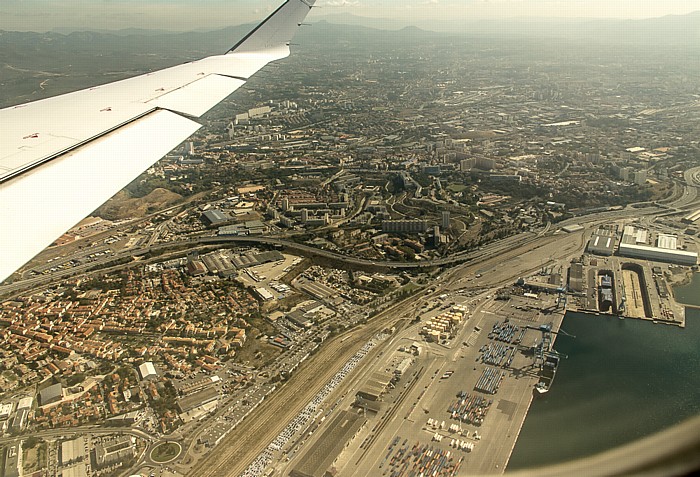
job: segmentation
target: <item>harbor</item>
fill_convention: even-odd
[[[675,326],[658,326],[639,320],[620,320],[615,316],[567,313],[562,326],[578,337],[573,339],[564,336],[557,340],[557,350],[568,355],[560,363],[555,382],[550,391],[533,402],[508,465],[509,471],[552,464],[595,454],[654,433],[700,413],[700,370],[697,365],[700,355],[696,344],[700,341],[700,309],[687,309],[687,327],[681,329]]]
[[[596,257],[585,255],[582,262],[571,263],[569,288],[571,296],[567,306],[569,311],[599,315],[604,314],[621,318],[638,319],[685,327],[685,307],[676,301],[671,290],[672,283],[668,279],[686,267],[619,257]]]
[[[329,468],[338,474],[351,476],[382,475],[401,477],[428,475],[449,477],[474,473],[502,472],[505,468],[541,378],[543,357],[550,349],[566,310],[556,294],[530,292],[516,285],[503,287],[497,296],[491,292],[436,295],[416,305],[417,320],[407,322],[368,354],[357,376],[336,391],[340,393],[335,409],[326,419],[327,431],[321,428],[307,432],[284,451],[281,460],[274,468],[275,475],[321,475]],[[323,451],[327,432],[332,432],[337,444],[330,453]],[[344,423],[350,415],[358,417],[356,426],[346,429]],[[339,420],[333,417],[339,411],[347,417]]]

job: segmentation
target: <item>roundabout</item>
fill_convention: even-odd
[[[182,452],[182,447],[179,443],[172,441],[168,441],[157,444],[150,452],[149,455],[151,461],[157,464],[164,464],[172,461],[179,457]]]

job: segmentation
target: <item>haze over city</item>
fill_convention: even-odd
[[[374,20],[384,19],[389,27],[413,25],[435,31],[455,31],[459,29],[458,23],[485,20],[526,19],[636,19],[686,14],[700,10],[699,0],[657,1],[611,0],[340,0],[317,1],[317,7],[309,14],[309,22],[331,15],[339,23],[346,14]],[[50,0],[6,0],[0,7],[0,30],[37,31],[60,30],[116,30],[128,28],[157,29],[172,31],[206,30],[258,21],[275,8],[279,3],[271,0],[198,0],[80,0],[69,2]]]
[[[321,0],[311,12],[307,0],[221,1],[4,1],[0,14],[0,477],[318,477],[515,475],[635,475],[651,466],[681,474],[700,468],[700,419],[700,276],[697,265],[700,248],[700,14],[696,2]]]

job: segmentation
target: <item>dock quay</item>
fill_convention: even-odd
[[[603,257],[584,256],[583,262],[572,263],[570,269],[570,297],[567,306],[569,311],[591,314],[606,314],[622,318],[639,319],[685,327],[685,306],[675,301],[667,278],[669,267],[675,266],[640,260],[613,256]]]
[[[499,473],[504,471],[520,432],[542,374],[536,351],[544,338],[542,327],[557,333],[567,310],[557,294],[525,292],[522,288],[511,287],[507,299],[502,292],[497,299],[488,292],[473,296],[453,295],[437,300],[437,307],[427,306],[419,321],[405,328],[367,355],[369,365],[355,381],[360,384],[369,379],[377,381],[377,372],[392,376],[391,383],[371,396],[365,392],[359,399],[350,387],[336,408],[362,415],[366,422],[334,458],[332,467],[338,475],[359,477],[369,475],[417,476],[421,474],[448,477],[480,473]],[[432,341],[432,336],[421,333],[423,325],[456,306],[467,310],[461,322]],[[309,436],[303,448],[289,461],[276,466],[279,475],[287,475],[320,445],[322,431]],[[409,356],[412,363],[399,374],[394,372],[396,363],[405,362]],[[376,400],[371,412],[366,404],[368,398]]]

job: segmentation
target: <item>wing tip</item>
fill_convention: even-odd
[[[226,53],[242,53],[255,52],[281,46],[287,46],[309,11],[314,7],[315,0],[287,0],[282,4],[264,20],[255,27],[231,48]],[[290,8],[288,12],[284,11],[286,8]],[[272,25],[277,22],[281,22],[275,26]],[[271,31],[264,31],[267,29]]]

